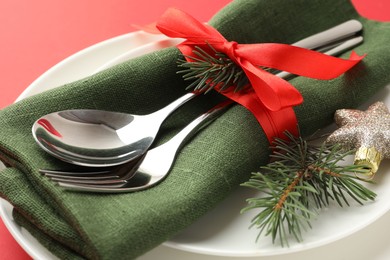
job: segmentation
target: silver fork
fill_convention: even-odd
[[[54,181],[62,182],[63,186],[65,182],[69,183],[78,184],[108,185],[112,185],[112,187],[119,187],[128,183],[129,179],[134,175],[135,169],[139,166],[140,160],[139,161],[127,163],[123,165],[112,168],[106,169],[102,171],[90,172],[71,172],[57,171],[41,169],[40,172],[45,175],[49,177]],[[325,53],[329,55],[335,56],[356,45],[360,43],[364,39],[360,36],[359,36],[340,43]],[[291,74],[285,72],[281,72],[275,75],[284,78],[288,78]]]
[[[143,157],[127,170],[127,174],[118,180],[115,176],[110,182],[103,179],[95,180],[82,180],[79,176],[75,176],[71,173],[66,175],[58,175],[51,173],[44,173],[54,181],[55,181],[61,186],[67,189],[79,191],[107,193],[133,192],[151,187],[162,181],[168,174],[174,162],[177,153],[180,149],[183,143],[202,128],[213,120],[233,102],[229,100],[221,103],[195,119],[172,138],[168,141],[161,145],[148,151]],[[105,175],[96,177],[105,177]]]

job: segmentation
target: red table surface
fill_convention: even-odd
[[[215,0],[211,1],[203,0],[192,1],[170,0],[149,0],[135,1],[125,0],[107,1],[103,0],[87,1],[79,1],[75,0],[61,1],[42,0],[38,1],[22,1],[2,0],[0,4],[0,31],[1,35],[0,50],[0,84],[1,88],[0,97],[0,109],[12,104],[25,88],[44,72],[57,63],[72,54],[78,51],[103,40],[136,30],[130,24],[144,25],[154,21],[169,7],[177,7],[193,15],[200,20],[206,21],[216,12],[231,0]],[[390,0],[352,0],[358,12],[364,17],[381,21],[390,21]],[[17,243],[0,220],[0,259],[31,259]]]

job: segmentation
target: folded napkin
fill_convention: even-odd
[[[104,194],[80,193],[65,191],[38,173],[38,168],[67,169],[74,167],[53,158],[38,148],[31,135],[31,127],[34,121],[44,114],[60,110],[75,108],[93,108],[141,114],[153,111],[182,95],[187,84],[177,74],[176,61],[181,54],[176,48],[168,48],[126,62],[89,77],[23,100],[0,111],[0,158],[8,167],[0,173],[0,195],[14,205],[14,217],[18,223],[26,228],[47,248],[62,259],[92,258],[97,259],[132,259],[161,244],[188,226],[211,209],[249,177],[251,173],[267,162],[269,153],[268,142],[255,118],[244,108],[238,105],[234,106],[190,141],[182,150],[169,176],[163,183],[149,190],[125,194]],[[367,52],[367,57],[355,68],[334,80],[322,81],[299,77],[290,81],[304,96],[304,104],[295,108],[302,133],[306,135],[330,123],[336,109],[356,107],[381,88],[390,82],[390,50],[387,43],[390,38],[390,24],[369,21],[359,16],[348,0],[307,0],[281,1],[237,0],[225,7],[209,23],[220,31],[227,39],[243,43],[274,42],[291,43],[350,19],[359,19],[364,25],[364,43],[355,49],[361,55]],[[197,98],[178,110],[163,126],[161,138],[165,139],[197,115],[222,99],[216,92]]]

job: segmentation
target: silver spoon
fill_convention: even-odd
[[[69,110],[52,113],[42,117],[35,122],[32,128],[34,138],[40,147],[53,156],[64,161],[82,166],[97,167],[104,167],[118,165],[132,160],[144,154],[153,142],[161,125],[168,116],[179,107],[197,95],[193,93],[188,93],[161,109],[149,115],[137,115],[97,110]],[[333,47],[337,43],[343,42],[357,34],[362,28],[361,23],[356,20],[351,20],[337,26],[299,41],[293,45],[310,49],[317,49],[326,50],[327,46]],[[349,48],[344,46],[342,50]]]

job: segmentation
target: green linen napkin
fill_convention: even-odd
[[[0,173],[0,194],[14,205],[14,217],[18,223],[28,229],[47,248],[62,259],[130,259],[135,258],[172,237],[211,209],[249,177],[251,173],[267,162],[269,153],[267,140],[254,117],[241,106],[235,105],[190,141],[182,150],[169,176],[163,183],[149,190],[126,194],[92,194],[69,192],[63,190],[38,173],[38,168],[69,169],[74,167],[53,158],[39,149],[33,140],[30,129],[34,121],[43,115],[55,111],[73,108],[93,108],[142,114],[156,110],[184,93],[186,84],[177,74],[176,60],[181,55],[176,48],[169,48],[131,60],[89,77],[23,100],[0,111],[0,157],[8,167]],[[291,43],[350,19],[359,19],[364,25],[364,43],[355,49],[359,54],[368,53],[362,63],[337,79],[326,81],[315,80],[299,77],[291,81],[304,96],[304,104],[295,108],[302,133],[306,135],[332,122],[335,109],[356,107],[381,88],[390,82],[390,49],[387,44],[390,37],[390,24],[365,20],[358,15],[348,0],[297,0],[293,1],[273,0],[237,0],[228,5],[209,22],[228,39],[242,43],[275,42]],[[165,139],[197,115],[222,99],[217,93],[199,97],[182,107],[163,125],[161,139]]]

